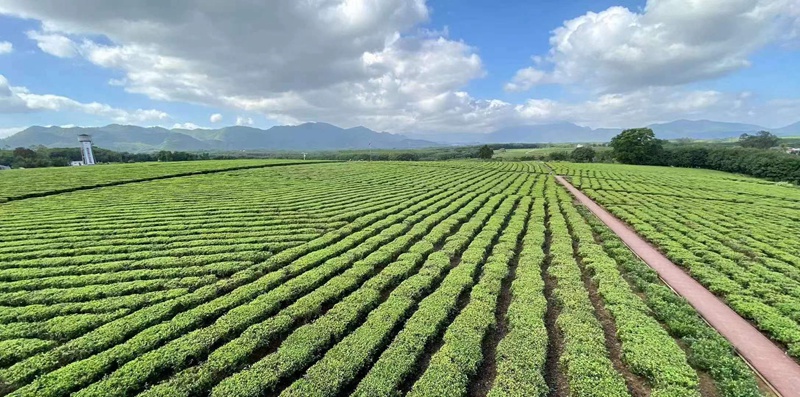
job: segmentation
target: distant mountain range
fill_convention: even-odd
[[[800,122],[798,122],[788,126],[774,130],[773,132],[780,136],[800,136]]]
[[[566,122],[552,124],[519,126],[504,128],[488,134],[468,133],[438,134],[408,134],[409,137],[426,139],[449,144],[510,143],[557,143],[580,142],[607,142],[623,130],[619,128],[603,128],[593,129]],[[659,139],[675,139],[686,138],[706,140],[715,139],[735,138],[744,133],[754,133],[762,130],[766,130],[780,136],[800,135],[800,122],[781,128],[773,129],[751,124],[732,123],[703,120],[679,120],[671,122],[649,125]]]
[[[96,146],[117,151],[148,152],[161,150],[184,151],[218,151],[273,150],[301,151],[358,149],[409,149],[459,144],[508,143],[556,143],[579,142],[606,142],[623,130],[618,128],[604,128],[594,129],[566,122],[552,124],[509,127],[488,133],[412,134],[403,135],[372,131],[364,127],[344,129],[325,123],[309,123],[293,126],[276,126],[265,130],[249,127],[237,126],[218,129],[168,129],[157,127],[148,128],[125,125],[110,125],[103,127],[81,128],[44,127],[36,126],[28,128],[0,141],[0,147],[28,147],[38,145],[50,147],[68,147],[77,146],[77,134],[90,134]],[[752,133],[762,130],[768,130],[780,136],[800,136],[800,122],[782,128],[772,129],[750,124],[730,123],[705,120],[680,120],[672,122],[650,125],[659,139],[691,138],[696,139],[717,139],[734,138],[744,133]]]
[[[218,151],[273,150],[301,151],[357,149],[403,149],[442,146],[438,143],[419,139],[411,139],[401,135],[376,132],[363,127],[344,129],[325,123],[306,123],[295,126],[276,126],[265,130],[241,126],[226,127],[219,129],[170,129],[155,127],[148,128],[126,125],[110,125],[103,127],[81,128],[44,127],[36,126],[28,128],[0,141],[0,147],[28,147],[36,145],[43,145],[47,147],[68,147],[77,146],[77,134],[90,134],[95,146],[118,151],[139,152],[149,152],[162,150],[179,151]]]

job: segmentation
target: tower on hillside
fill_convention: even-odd
[[[95,159],[93,155],[92,146],[91,136],[86,134],[79,134],[78,138],[80,145],[83,163],[85,165],[95,165]]]

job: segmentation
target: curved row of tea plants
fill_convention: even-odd
[[[714,332],[682,330],[677,322],[692,318],[692,310],[656,313],[654,308],[677,307],[665,296],[643,293],[613,245],[594,240],[593,232],[542,163],[494,162],[391,163],[355,162],[230,170],[69,192],[0,204],[0,323],[0,394],[14,396],[324,396],[470,395],[509,396],[547,396],[554,392],[580,396],[639,396],[644,392],[631,387],[631,376],[638,377],[652,395],[695,395],[699,388],[695,368],[709,373],[716,381],[715,394],[754,396],[751,372],[742,369]],[[797,256],[755,236],[748,241],[771,260],[752,259],[773,273],[790,277],[790,269],[777,263]],[[725,239],[714,250],[733,243],[723,228],[710,225],[719,219],[697,219],[691,221],[709,228],[698,240]],[[718,353],[723,367],[710,368]],[[665,288],[656,279],[651,289]],[[675,339],[688,346],[685,354]],[[776,217],[765,218],[777,228]]]
[[[789,355],[800,360],[800,241],[800,231],[795,220],[800,219],[800,189],[723,173],[683,169],[679,174],[687,176],[682,178],[645,167],[618,167],[615,173],[609,173],[613,166],[569,165],[576,181],[585,193],[636,229],[640,234],[659,247],[674,262],[687,269],[690,274],[772,338],[786,346]]]

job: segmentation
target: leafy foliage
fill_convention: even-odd
[[[552,161],[569,161],[571,152],[563,150],[565,151],[555,151],[551,152],[546,156],[545,156],[547,160]]]
[[[478,156],[476,157],[486,160],[486,159],[490,159],[493,157],[494,151],[492,148],[487,145],[482,145],[478,151]]]
[[[622,163],[629,164],[659,164],[663,153],[663,144],[661,140],[656,139],[653,131],[647,128],[625,130],[611,140],[610,145],[613,149],[613,155],[616,160]]]
[[[740,136],[739,141],[739,145],[747,148],[768,149],[779,145],[780,138],[773,134],[767,131],[759,131],[757,134],[751,135],[745,133]]]
[[[33,148],[16,148],[12,150],[0,150],[0,165],[7,165],[13,168],[67,167],[71,161],[81,161],[80,148],[47,148],[43,146]],[[208,153],[194,153],[174,151],[161,151],[153,153],[137,153],[117,152],[96,147],[92,150],[98,163],[131,163],[161,161],[183,161],[206,160],[214,158],[224,158],[229,156],[219,155],[212,156]]]
[[[784,181],[799,184],[800,180],[800,157],[779,151],[762,150],[776,146],[780,139],[765,131],[755,135],[744,134],[740,141],[741,148],[729,147],[719,144],[672,144],[664,146],[650,134],[646,128],[636,130],[627,130],[612,140],[614,159],[622,163],[644,165],[660,165],[677,167],[700,168],[743,174],[776,181]]]
[[[783,181],[800,184],[800,157],[784,153],[780,151],[772,151],[750,148],[701,147],[676,147],[665,150],[663,165],[681,167],[702,168],[742,174],[777,181]]]
[[[572,162],[583,163],[588,163],[593,162],[596,155],[596,151],[591,147],[587,146],[583,146],[577,148],[572,151],[570,155],[570,159]]]

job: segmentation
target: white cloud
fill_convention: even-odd
[[[0,139],[8,137],[17,133],[25,129],[27,127],[9,127],[7,128],[0,128]],[[2,148],[2,145],[0,145],[0,148]]]
[[[195,103],[252,116],[236,118],[237,124],[249,125],[257,114],[288,124],[319,120],[347,127],[363,125],[376,130],[398,132],[488,131],[515,124],[567,120],[600,126],[631,126],[673,118],[694,117],[767,117],[774,111],[759,105],[757,98],[744,98],[738,93],[680,89],[681,84],[713,78],[748,66],[750,54],[770,43],[790,39],[800,25],[796,0],[650,0],[641,12],[618,7],[572,19],[552,33],[550,54],[532,57],[532,66],[521,69],[505,87],[509,91],[526,91],[540,84],[574,84],[577,99],[567,102],[536,98],[517,105],[500,100],[476,98],[465,91],[470,82],[487,74],[476,48],[449,37],[448,32],[419,29],[430,17],[425,0],[317,0],[227,1],[223,7],[214,2],[198,2],[191,7],[176,7],[167,2],[110,2],[103,0],[80,0],[79,5],[59,0],[2,0],[0,13],[43,21],[41,31],[29,33],[42,50],[58,56],[79,56],[98,66],[122,74],[108,83],[156,100]],[[0,107],[29,109],[33,99],[3,94],[0,85]],[[222,122],[221,113],[209,116],[210,123]],[[147,115],[161,121],[159,113]]]
[[[472,80],[485,74],[482,63],[474,48],[462,42],[449,39],[447,31],[419,30],[418,26],[427,21],[429,11],[424,0],[387,0],[378,2],[357,0],[272,1],[268,4],[243,0],[226,2],[224,14],[215,2],[199,3],[190,8],[169,6],[166,2],[114,4],[101,0],[82,0],[79,14],[74,6],[55,0],[32,1],[3,1],[0,12],[43,21],[42,36],[58,36],[69,41],[65,48],[76,48],[79,55],[98,66],[122,71],[126,78],[114,80],[130,92],[143,94],[153,99],[194,103],[260,113],[280,122],[325,121],[345,126],[364,124],[372,128],[399,131],[450,125],[435,111],[443,103],[455,104],[454,98],[464,98],[460,91]],[[446,110],[454,119],[470,119],[471,106],[481,103],[470,99],[468,105]],[[97,36],[107,38],[101,44]]]
[[[644,89],[619,93],[604,94],[590,100],[573,102],[562,102],[545,99],[533,99],[515,107],[521,123],[547,123],[559,120],[567,120],[591,127],[638,127],[654,123],[686,119],[698,120],[705,119],[756,124],[771,128],[781,127],[797,121],[797,116],[800,112],[800,99],[763,100],[749,92],[728,93],[711,90],[682,90],[671,87],[650,87]]]
[[[27,88],[11,86],[3,75],[0,75],[0,114],[22,113],[42,111],[75,111],[106,118],[118,123],[128,124],[143,123],[155,121],[163,121],[169,119],[169,114],[153,109],[140,109],[129,111],[96,102],[86,103],[79,102],[67,97],[47,94],[32,94]]]
[[[173,124],[172,129],[180,129],[193,130],[203,128],[191,122],[187,122],[182,124],[178,123]]]
[[[651,86],[672,86],[716,78],[750,66],[749,56],[770,43],[785,40],[787,32],[800,21],[796,0],[648,0],[643,12],[635,12],[623,7],[613,7],[598,13],[591,12],[566,22],[554,31],[550,40],[551,48],[546,60],[552,65],[552,70],[546,72],[539,67],[520,70],[507,88],[514,89],[528,89],[539,83],[584,84],[607,91],[622,91]]]
[[[523,119],[533,121],[568,120],[595,127],[609,126],[630,127],[645,125],[657,121],[671,121],[678,115],[682,118],[708,118],[720,117],[735,109],[739,100],[739,107],[744,99],[737,95],[728,95],[715,91],[684,91],[661,87],[653,87],[624,93],[605,94],[591,100],[573,103],[566,103],[544,99],[534,99],[515,107]]]
[[[217,123],[222,121],[223,117],[220,113],[214,113],[216,114],[212,114],[209,119],[211,123]]]
[[[239,126],[252,126],[254,123],[253,119],[248,117],[237,116],[236,121],[236,125]]]
[[[13,44],[7,41],[0,41],[0,55],[5,54],[11,53],[13,50]]]
[[[78,46],[70,39],[63,35],[55,33],[49,33],[33,31],[25,32],[29,38],[36,41],[38,46],[43,52],[62,58],[69,58],[78,55]]]
[[[477,127],[463,121],[472,118],[470,114],[475,106],[479,107],[492,101],[477,101],[458,90],[462,85],[484,73],[480,59],[467,44],[441,38],[414,36],[394,39],[383,51],[363,54],[364,67],[374,76],[364,81],[344,82],[328,87],[306,91],[281,93],[267,98],[236,96],[222,98],[228,106],[263,113],[272,118],[291,124],[303,121],[326,121],[345,126],[364,125],[377,130],[403,131],[414,130],[432,130],[465,126],[470,129]],[[451,120],[443,119],[443,114],[448,114]]]
[[[0,114],[7,113],[20,113],[30,111],[30,110],[27,104],[16,92],[21,89],[17,87],[11,87],[7,79],[0,73]]]
[[[526,91],[530,89],[534,86],[542,83],[547,80],[547,73],[532,67],[528,67],[517,71],[511,82],[507,83],[504,88],[508,91]]]

